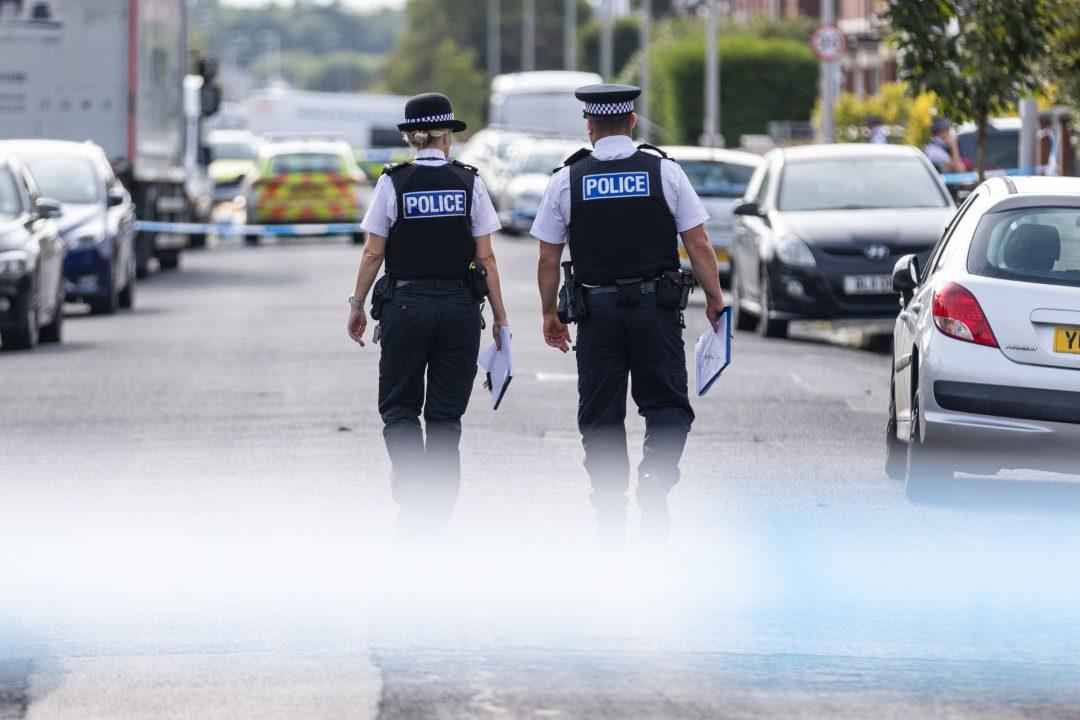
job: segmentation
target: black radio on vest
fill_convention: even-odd
[[[568,160],[570,176],[571,212],[569,227],[569,247],[577,281],[590,285],[612,284],[621,279],[655,279],[662,273],[679,269],[676,222],[664,198],[660,157],[640,149],[626,159],[602,161],[584,153]]]
[[[436,279],[465,278],[476,253],[476,241],[472,234],[471,219],[475,170],[462,164],[452,163],[436,166],[403,163],[385,168],[394,185],[397,201],[397,217],[389,232],[385,260],[387,273],[398,279]]]

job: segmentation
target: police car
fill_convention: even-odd
[[[741,201],[751,177],[762,161],[760,156],[740,151],[687,146],[664,147],[671,158],[680,164],[709,213],[706,229],[716,255],[721,281],[726,283],[730,279],[733,241],[736,224],[734,209]],[[684,270],[690,270],[689,257],[680,243],[679,250],[680,259]]]
[[[255,169],[248,179],[245,195],[247,225],[347,223],[359,223],[363,215],[363,194],[369,184],[352,153],[351,147],[344,141],[311,139],[270,142],[260,147]],[[361,244],[365,238],[365,233],[357,232],[352,235],[354,243]],[[260,236],[248,235],[244,238],[248,245],[258,244]]]

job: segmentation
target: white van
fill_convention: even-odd
[[[574,97],[574,91],[581,86],[603,83],[601,76],[595,73],[560,71],[539,71],[498,75],[492,81],[489,120],[490,125],[506,130],[514,130],[543,135],[567,137],[580,137],[584,135],[583,104]]]

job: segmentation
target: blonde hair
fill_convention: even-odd
[[[408,131],[403,133],[404,140],[415,150],[419,150],[429,146],[443,137],[449,134],[450,130],[446,128],[433,129]]]

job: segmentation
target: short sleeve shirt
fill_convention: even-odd
[[[397,219],[397,197],[391,178],[384,173],[379,179],[373,192],[367,212],[361,225],[365,231],[384,237],[388,236],[391,227]],[[502,227],[483,181],[477,176],[474,180],[472,212],[471,211],[472,236],[478,237],[495,232]],[[437,166],[447,164],[447,160],[440,150],[425,149],[419,151],[414,162],[426,166]]]
[[[571,201],[569,168],[563,167],[553,176],[542,200],[530,232],[536,239],[553,244],[564,244],[568,241]],[[682,168],[674,161],[665,159],[661,164],[664,198],[675,220],[677,232],[681,233],[702,224],[709,219],[709,215]],[[638,150],[629,136],[621,135],[602,138],[596,142],[592,156],[599,160],[615,160],[629,157]]]

